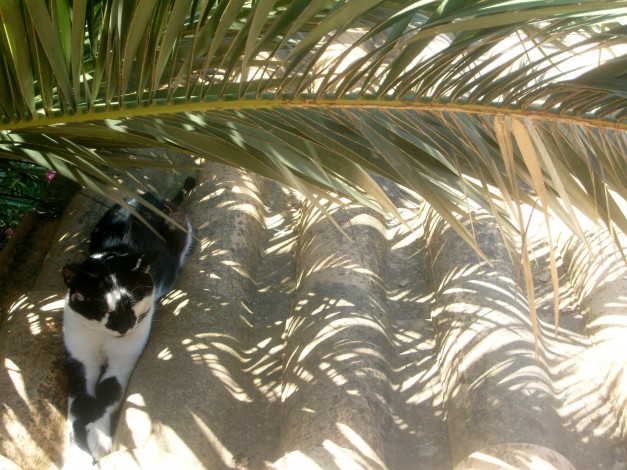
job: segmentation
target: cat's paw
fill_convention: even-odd
[[[67,449],[64,458],[64,462],[62,470],[84,470],[93,468],[93,463],[94,461],[92,455],[88,452],[86,450],[82,449],[75,445],[71,445],[69,449]]]
[[[112,448],[112,438],[109,432],[101,426],[99,426],[99,422],[91,423],[86,426],[87,444],[90,452],[95,462],[99,461],[100,459],[109,454]]]

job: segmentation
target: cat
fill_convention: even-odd
[[[119,205],[109,209],[96,225],[91,233],[89,256],[80,264],[70,264],[63,267],[62,274],[68,290],[63,314],[64,322],[63,335],[67,354],[66,367],[69,385],[68,396],[68,426],[70,437],[70,446],[65,468],[95,463],[111,451],[113,427],[131,374],[146,344],[156,303],[174,287],[181,266],[190,251],[192,243],[192,228],[188,217],[179,207],[185,195],[195,184],[194,178],[187,178],[182,188],[172,202],[148,193],[142,197],[187,230],[183,230],[130,198],[125,201],[148,222],[156,234],[127,209]]]

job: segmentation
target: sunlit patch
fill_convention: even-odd
[[[319,345],[336,334],[348,328],[355,327],[364,327],[371,328],[385,335],[386,333],[380,324],[370,319],[364,318],[341,318],[331,321],[319,331],[315,338],[310,343],[306,345],[298,358],[298,362],[301,362]]]
[[[26,317],[29,325],[29,328],[31,335],[39,335],[42,331],[40,319],[38,315],[34,313],[30,312],[29,312]]]
[[[294,393],[299,390],[298,384],[294,383],[296,382],[286,381],[283,386],[281,394],[281,400],[284,402]]]
[[[265,348],[272,340],[272,337],[269,337],[259,342],[256,346],[261,349],[261,348]]]
[[[413,243],[425,236],[421,231],[416,230],[409,233],[405,236],[398,242],[391,247],[391,250],[395,250],[403,248],[409,246]]]
[[[280,241],[274,242],[274,238],[270,241],[275,243],[266,248],[265,256],[274,255],[272,256],[281,255],[286,255],[294,252],[296,248],[296,238],[291,230],[283,232],[277,232],[275,238],[282,237],[286,235],[293,235]]]
[[[283,456],[279,461],[278,461],[273,464],[271,468],[278,470],[287,470],[291,469],[306,470],[322,470],[322,468],[306,455],[300,451],[293,451]]]
[[[327,374],[333,383],[339,387],[344,385],[349,382],[348,381],[344,376],[335,369],[334,368],[330,368],[327,370]]]
[[[574,469],[573,465],[562,455],[551,449],[542,446],[530,444],[509,444],[505,445],[498,445],[474,452],[455,468],[464,469],[479,468],[513,470],[521,469],[530,470],[541,470]]]
[[[234,460],[234,456],[219,439],[217,436],[198,415],[191,411],[190,412],[194,421],[208,442],[222,461],[225,467],[231,468]]]
[[[182,298],[186,296],[186,292],[183,291],[179,289],[176,289],[167,294],[162,300],[161,302],[165,305]]]
[[[258,362],[262,364],[255,368],[251,372],[252,375],[268,375],[264,373],[272,368],[273,371],[277,371],[281,370],[281,367],[276,367],[280,365],[278,360],[272,360],[272,355],[264,355]]]
[[[21,308],[28,299],[28,297],[26,296],[21,296],[17,301],[13,303],[9,309],[9,313],[13,313],[17,310]]]
[[[4,365],[5,365],[5,369],[11,380],[16,391],[24,403],[29,403],[25,385],[22,375],[21,369],[9,358],[5,358]]]
[[[441,385],[439,379],[438,370],[436,366],[432,366],[431,368],[423,373],[418,374],[414,377],[403,383],[403,388],[410,385],[411,382],[416,385],[413,389],[417,391],[407,398],[405,402],[408,404],[417,405],[428,403],[435,409],[441,406],[442,402],[441,397]],[[411,389],[406,390],[411,392]]]
[[[199,202],[203,202],[209,200],[218,196],[222,194],[225,190],[225,189],[226,188],[223,187],[219,188],[215,191],[214,192],[209,194],[202,198]]]
[[[162,351],[158,353],[157,357],[160,361],[161,360],[167,361],[173,358],[173,354],[169,348],[165,347]]]
[[[299,299],[295,306],[297,310],[301,308],[309,303],[309,299]]]
[[[253,383],[261,393],[263,393],[265,397],[269,403],[275,403],[279,401],[281,394],[281,385],[280,381],[270,381],[264,384],[264,381],[258,377],[253,378]]]
[[[411,292],[411,290],[399,290],[397,294],[391,295],[388,296],[389,299],[393,301],[398,301],[403,299],[408,296]]]
[[[345,438],[362,454],[370,460],[381,466],[382,469],[386,467],[383,460],[367,442],[358,434],[348,426],[342,423],[337,423],[337,427]]]
[[[44,305],[40,307],[40,310],[45,311],[49,311],[62,309],[64,306],[65,302],[62,298],[58,300],[54,301]]]
[[[254,313],[243,300],[239,302],[239,305],[247,312],[252,315]]]
[[[207,238],[203,238],[201,242],[200,241],[200,246],[201,252],[204,251],[213,245],[214,243],[213,241]]]
[[[212,351],[216,350],[224,352],[242,361],[243,359],[233,348],[222,342],[213,341],[210,345],[202,343],[195,343],[190,340],[184,340],[187,350],[190,354],[191,359],[196,363],[205,365],[216,378],[224,385],[226,390],[236,399],[243,402],[249,403],[253,401],[242,387],[238,383],[231,374],[228,368],[223,364],[219,355]]]
[[[239,361],[243,363],[247,362],[247,360],[241,355],[232,347],[224,343],[220,342],[211,342],[210,345],[215,348],[224,352],[225,352],[231,356],[238,359]]]
[[[228,266],[243,277],[247,279],[252,280],[250,273],[243,268],[240,263],[234,261],[228,260],[222,260],[221,263],[227,266]]]
[[[244,324],[251,328],[255,327],[254,326],[246,317],[239,313],[238,318],[241,319]]]
[[[234,203],[230,201],[226,203],[218,204],[217,208],[220,208],[221,206],[228,205],[227,210],[252,216],[257,222],[262,223],[262,217],[259,212],[256,206],[252,204],[246,203]]]
[[[275,215],[268,217],[265,218],[265,224],[268,229],[275,229],[285,223],[285,219],[282,214],[275,214]]]
[[[125,411],[125,419],[127,426],[131,433],[132,439],[135,444],[135,448],[141,448],[145,446],[151,437],[153,430],[152,421],[150,415],[146,410],[147,405],[143,396],[139,392],[129,396],[126,401],[129,405]]]
[[[351,218],[350,223],[355,226],[359,226],[360,225],[370,227],[382,234],[386,235],[386,229],[385,227],[378,218],[368,214],[362,213]]]
[[[303,367],[297,367],[295,371],[296,375],[302,382],[309,383],[314,381],[315,377],[310,371]]]
[[[323,443],[323,447],[332,455],[336,468],[354,470],[371,467],[359,452],[339,445],[331,440],[327,439]]]
[[[177,305],[178,306],[174,309],[173,314],[174,316],[178,316],[181,312],[184,307],[189,303],[189,299],[185,299]]]
[[[335,356],[335,360],[339,362],[344,361],[358,357],[360,355],[355,352],[350,352],[352,353],[346,353]]]
[[[62,251],[65,253],[73,253],[77,251],[79,245],[77,244],[71,244],[73,245],[69,245]]]

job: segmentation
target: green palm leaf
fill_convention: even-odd
[[[419,192],[471,245],[475,241],[459,220],[478,206],[496,215],[504,235],[525,233],[517,208],[522,203],[538,203],[543,211],[555,213],[584,240],[575,211],[627,233],[627,222],[619,201],[627,197],[627,92],[627,1],[557,0],[409,1],[387,0],[229,0],[115,1],[75,0],[70,10],[64,2],[1,0],[0,50],[5,59],[0,71],[0,158],[14,158],[41,163],[103,193],[113,182],[103,168],[134,163],[93,149],[141,146],[165,147],[244,168],[298,188],[312,199],[333,192],[382,210],[399,215],[369,173],[379,174]]]

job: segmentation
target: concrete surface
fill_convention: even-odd
[[[616,249],[609,232],[589,229],[587,235],[592,240],[597,251],[592,254],[577,242],[576,238],[567,234],[558,239],[566,267],[584,316],[587,333],[593,343],[612,407],[617,415],[623,440],[627,440],[627,352],[626,342],[627,334],[627,266],[624,259]],[[627,239],[621,235],[620,243],[623,248],[627,246]]]
[[[410,227],[349,202],[342,207],[324,202],[346,234],[342,234],[319,210],[290,190],[245,172],[208,162],[198,176],[198,184],[185,203],[195,228],[196,244],[174,291],[164,298],[154,320],[151,337],[133,375],[116,432],[114,452],[101,461],[98,468],[351,469],[626,469],[624,347],[626,286],[598,273],[591,288],[589,261],[580,261],[579,246],[565,235],[559,238],[562,319],[558,338],[553,333],[551,282],[546,282],[548,255],[540,221],[532,233],[540,338],[537,358],[521,276],[510,260],[493,221],[478,213],[474,226],[480,244],[493,262],[484,263],[418,197],[389,183],[382,183]],[[89,231],[105,208],[79,193],[66,209],[37,280],[16,298],[4,299],[7,320],[0,326],[0,348],[4,368],[1,375],[0,467],[53,468],[61,464],[65,428],[60,313],[64,292],[59,272],[63,263],[83,257]],[[184,172],[146,172],[145,177],[164,194],[173,195],[185,176]]]

